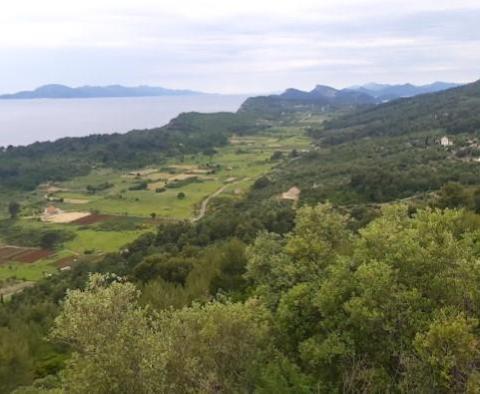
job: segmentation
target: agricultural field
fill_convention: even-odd
[[[284,128],[273,131],[267,135],[242,137],[233,137],[228,146],[219,149],[215,155],[209,156],[201,154],[182,157],[182,160],[174,159],[156,166],[124,172],[110,169],[96,169],[88,175],[55,185],[55,192],[48,194],[53,205],[65,212],[81,214],[91,212],[104,215],[127,216],[147,218],[153,215],[158,218],[177,219],[192,219],[198,211],[203,200],[225,185],[225,193],[234,190],[246,190],[260,176],[271,170],[276,163],[270,159],[274,152],[282,152],[287,154],[293,149],[302,150],[308,147],[309,139],[301,134],[297,128]],[[186,198],[177,198],[181,191]]]
[[[207,212],[209,200],[221,194],[238,199],[261,176],[268,172],[294,149],[299,151],[308,149],[309,139],[296,128],[283,127],[258,136],[232,137],[229,145],[218,149],[214,155],[199,154],[182,157],[145,168],[123,171],[106,168],[96,168],[88,175],[57,183],[41,185],[36,191],[26,194],[21,201],[23,215],[9,226],[0,227],[0,252],[0,281],[15,279],[23,281],[35,281],[69,266],[81,258],[93,258],[118,250],[145,232],[154,231],[156,223],[165,220],[198,220]],[[45,234],[53,231],[65,237],[51,249],[43,246]],[[27,245],[35,236],[29,236],[24,239],[16,233],[39,234],[39,245]],[[12,238],[16,243],[17,248],[10,246]],[[277,159],[271,160],[275,152]]]

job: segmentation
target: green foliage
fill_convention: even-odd
[[[392,103],[332,121],[322,128],[314,107],[293,108],[274,105],[264,117],[249,113],[246,105],[238,114],[183,114],[162,129],[105,138],[97,136],[11,150],[0,155],[0,177],[10,163],[22,164],[18,180],[22,187],[82,172],[80,165],[135,168],[176,155],[184,160],[187,153],[211,152],[234,134],[253,133],[267,127],[261,117],[296,123],[295,133],[304,125],[318,142],[307,153],[303,149],[277,160],[274,171],[264,174],[273,150],[259,152],[263,177],[248,182],[253,187],[245,199],[228,192],[210,203],[207,216],[198,222],[161,221],[155,234],[145,233],[118,252],[73,267],[71,271],[49,278],[0,305],[0,383],[5,391],[36,382],[21,393],[60,390],[67,392],[253,392],[262,393],[421,392],[431,393],[476,392],[480,386],[479,353],[480,267],[480,218],[479,165],[468,158],[477,151],[459,145],[458,149],[440,147],[434,140],[447,131],[465,142],[477,125],[471,106],[477,105],[478,91],[468,86],[451,92]],[[117,239],[139,223],[132,217],[101,223],[81,232],[83,249],[87,249],[106,230]],[[42,243],[42,231],[21,229],[12,221],[5,221],[1,227],[2,240]],[[277,197],[296,184],[301,190],[301,202],[296,206]],[[22,154],[30,155],[46,166],[27,172]],[[232,146],[228,160],[245,160],[246,151]],[[384,204],[407,197],[409,206]],[[59,160],[65,160],[65,168],[47,171]],[[44,341],[56,318],[52,342]],[[191,200],[197,185],[184,185]],[[0,182],[12,186],[13,171]],[[196,156],[202,163],[212,161],[208,157]],[[448,105],[452,115],[441,115]],[[90,179],[82,185],[103,183]],[[146,213],[161,211],[148,206]],[[56,242],[57,234],[44,237]],[[7,201],[17,200],[17,196],[9,195]],[[466,108],[469,116],[459,115]]]
[[[159,314],[150,314],[137,303],[139,294],[133,285],[119,282],[115,277],[92,275],[85,291],[69,291],[61,315],[57,318],[52,339],[70,344],[74,351],[65,371],[62,386],[69,392],[111,393],[188,392],[236,392],[252,385],[257,363],[261,360],[263,348],[268,339],[268,314],[258,302],[252,301],[247,304],[211,303],[201,306],[197,304],[177,311],[166,311]]]
[[[8,211],[11,218],[13,219],[17,218],[17,217],[21,210],[21,207],[19,203],[15,201],[13,201],[9,203],[8,207]]]
[[[386,392],[403,386],[407,392],[462,392],[477,382],[478,338],[476,330],[480,297],[476,284],[480,279],[477,263],[480,251],[477,246],[480,229],[478,221],[471,221],[464,211],[419,211],[412,217],[405,206],[394,206],[384,210],[383,215],[368,225],[355,239],[344,235],[351,245],[334,246],[329,235],[317,229],[325,220],[325,212],[315,216],[299,211],[300,220],[288,241],[259,239],[250,252],[249,277],[258,281],[259,294],[273,309],[277,330],[278,346],[293,360],[300,360],[300,367],[329,392],[342,389],[347,391]],[[283,286],[273,287],[268,282],[278,284],[278,278],[271,275],[280,267],[278,261],[284,261],[282,271],[292,273],[290,281],[285,281],[286,274],[281,275]],[[268,262],[263,259],[262,253],[272,255]],[[316,247],[325,243],[334,248]],[[324,256],[325,249],[332,251]],[[279,303],[270,302],[276,297]],[[336,231],[345,231],[343,226]]]
[[[360,139],[334,146],[325,146],[323,140],[319,141],[320,146],[296,159],[277,166],[275,172],[269,174],[270,184],[263,188],[252,191],[259,198],[271,197],[286,191],[294,185],[301,189],[300,202],[312,204],[329,200],[337,205],[357,206],[368,203],[380,203],[398,200],[436,191],[449,182],[455,182],[467,186],[479,185],[480,167],[476,162],[456,159],[445,149],[437,145],[425,146],[423,141],[427,134],[420,133],[415,135],[404,135],[396,137],[381,137]]]
[[[467,191],[462,185],[457,183],[449,182],[442,187],[439,192],[439,197],[436,202],[435,205],[441,208],[452,208],[467,207],[473,204],[472,198]]]
[[[153,162],[160,162],[170,156],[195,153],[218,146],[227,145],[230,134],[255,133],[261,130],[252,117],[246,114],[221,113],[211,114],[188,113],[179,115],[165,127],[147,130],[135,130],[126,134],[96,135],[79,138],[66,138],[53,142],[36,143],[25,147],[11,147],[0,151],[0,187],[5,188],[32,190],[42,182],[55,181],[64,181],[75,176],[87,175],[94,166],[107,166],[111,168],[141,168]],[[90,185],[89,191],[93,193],[108,185]]]
[[[32,377],[32,360],[30,356],[28,342],[19,335],[8,328],[0,328],[0,392],[5,393],[9,392],[18,385],[30,383]]]
[[[165,378],[161,372],[165,366],[162,347],[152,321],[145,310],[137,306],[138,292],[133,285],[119,283],[114,277],[93,275],[85,291],[69,291],[63,307],[63,312],[56,320],[52,338],[63,343],[69,344],[74,352],[65,370],[63,386],[66,391],[74,393],[132,393],[162,392],[165,388]],[[112,281],[111,285],[105,285]]]
[[[93,228],[97,231],[110,231],[114,232],[133,231],[138,230],[141,226],[141,222],[138,218],[124,217],[116,217],[109,220],[102,222]]]
[[[92,194],[96,194],[97,192],[106,190],[111,188],[115,185],[109,182],[105,182],[100,184],[94,185],[87,185],[86,188],[87,193]]]
[[[417,384],[417,388],[428,387],[438,392],[460,392],[471,387],[472,380],[477,380],[478,385],[478,372],[476,366],[480,359],[479,340],[476,334],[478,323],[477,319],[470,318],[452,308],[451,310],[440,310],[437,316],[425,332],[417,334],[414,342],[414,346],[419,358],[418,367],[423,370],[427,378],[423,377]],[[407,370],[407,374],[417,375],[418,371]],[[408,367],[415,368],[414,362]]]
[[[141,181],[129,187],[129,190],[132,191],[146,190],[148,187],[148,182],[144,181]]]
[[[295,229],[285,240],[273,234],[264,234],[259,236],[248,252],[249,261],[246,275],[256,286],[258,294],[265,296],[269,304],[275,305],[280,294],[300,283],[305,283],[323,275],[326,266],[330,264],[337,254],[346,252],[350,245],[351,235],[347,227],[347,217],[336,212],[330,204],[325,204],[314,207],[305,207],[298,211]]]
[[[76,235],[73,231],[65,229],[56,229],[32,227],[24,227],[11,223],[11,221],[0,222],[0,235],[3,239],[3,240],[9,244],[21,246],[42,247],[46,249],[52,249],[63,243],[74,239]]]
[[[245,291],[246,285],[243,275],[245,272],[247,261],[245,254],[245,244],[239,240],[234,238],[219,246],[216,259],[217,263],[218,273],[212,280],[210,287],[210,291],[213,295],[220,291],[241,294]]]
[[[270,181],[268,177],[264,176],[256,180],[253,186],[254,189],[261,189],[266,187],[270,185]]]
[[[366,110],[344,116],[326,123],[326,132],[320,132],[330,143],[340,143],[355,139],[366,137],[387,136],[392,136],[430,130],[442,130],[450,134],[471,133],[480,130],[480,118],[476,109],[480,102],[480,95],[479,91],[480,81],[434,94],[417,96],[412,98],[397,100]]]

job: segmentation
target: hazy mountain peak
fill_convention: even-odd
[[[155,87],[144,85],[132,87],[128,87],[116,84],[105,86],[93,86],[87,85],[74,88],[59,84],[47,84],[30,91],[23,91],[11,94],[0,95],[0,99],[25,99],[48,98],[96,98],[119,97],[137,97],[160,96],[170,96],[193,95],[203,94],[202,93],[189,90],[185,90],[169,89],[161,87]]]
[[[421,94],[432,93],[460,86],[460,84],[437,81],[431,84],[417,86],[411,83],[397,84],[381,84],[373,82],[363,85],[352,86],[347,89],[360,92],[367,94],[380,100],[381,102],[403,97],[412,97]]]
[[[338,90],[329,86],[323,85],[316,85],[316,86],[310,93],[317,95],[320,95],[324,97],[335,97],[338,92]]]

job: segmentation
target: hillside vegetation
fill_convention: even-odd
[[[134,131],[125,134],[99,135],[77,138],[66,138],[53,142],[37,143],[23,147],[7,147],[0,151],[0,188],[31,190],[43,182],[52,181],[63,181],[75,176],[86,175],[95,167],[122,168],[138,168],[175,156],[207,151],[217,146],[225,146],[232,134],[254,133],[261,128],[252,117],[230,113],[204,114],[194,113],[186,113],[181,115],[162,128]]]
[[[139,218],[119,217],[92,225],[68,225],[82,237],[62,240],[64,245],[87,247],[103,234],[125,236],[139,230],[136,238],[123,238],[127,245],[112,244],[105,255],[86,253],[66,270],[47,275],[0,303],[0,392],[31,393],[409,393],[474,393],[480,391],[480,248],[480,125],[478,121],[479,82],[456,89],[402,100],[370,108],[298,106],[286,115],[276,102],[264,112],[258,106],[253,113],[243,109],[237,114],[183,115],[162,129],[112,137],[126,155],[125,164],[113,157],[100,164],[90,153],[109,144],[105,141],[74,157],[90,159],[89,176],[68,178],[51,195],[67,210],[73,200],[92,199],[84,204],[107,204],[111,192],[146,200],[117,200],[118,206],[140,208],[168,191],[156,185],[170,167],[195,164],[196,171],[214,168],[225,189],[209,198],[206,214],[189,221],[185,215],[157,221],[152,215],[146,228],[136,230]],[[9,204],[10,217],[2,230],[12,239],[22,240],[21,221],[31,221],[28,239],[46,242],[43,235],[33,231],[48,224],[33,222],[16,204]],[[185,184],[182,178],[174,207],[187,207],[189,196],[216,180]],[[166,148],[136,147],[123,145],[134,141],[169,135]],[[120,169],[142,162],[158,160],[128,171],[123,183]],[[51,145],[60,158],[73,145]],[[228,172],[245,181],[234,186]],[[33,162],[50,159],[46,149]],[[338,95],[321,87],[321,95]],[[450,138],[442,146],[440,138],[446,134]],[[159,192],[147,189],[152,182]],[[20,285],[13,279],[8,288]]]
[[[365,137],[392,136],[436,130],[449,134],[472,133],[478,131],[480,124],[480,116],[478,109],[480,102],[480,81],[438,93],[418,96],[412,98],[396,100],[370,109],[353,113],[330,121],[325,124],[325,133],[322,134],[328,143],[340,143],[352,139],[356,139]]]
[[[370,95],[360,92],[347,89],[338,90],[327,86],[317,85],[314,89],[308,92],[295,89],[287,89],[283,94],[248,98],[238,111],[241,113],[253,114],[262,118],[278,120],[281,118],[287,118],[299,112],[306,112],[312,114],[325,113],[341,109],[346,110],[370,106],[376,103],[376,99]]]

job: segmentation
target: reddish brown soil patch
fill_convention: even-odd
[[[3,246],[5,247],[0,247],[0,264],[3,264],[11,262],[32,263],[37,261],[41,259],[49,257],[52,253],[51,251],[33,248],[28,248],[8,246]]]
[[[80,225],[88,225],[95,224],[101,222],[102,222],[115,218],[115,216],[111,215],[92,214],[90,215],[79,219],[72,222],[71,223],[71,224]]]
[[[33,263],[37,261],[42,259],[47,258],[52,255],[52,252],[47,250],[43,250],[37,249],[39,250],[32,250],[15,257],[15,261],[21,262],[24,263]]]
[[[33,249],[17,247],[7,246],[3,246],[5,247],[0,247],[0,264],[15,260],[19,256],[20,256],[25,253],[31,252]]]

